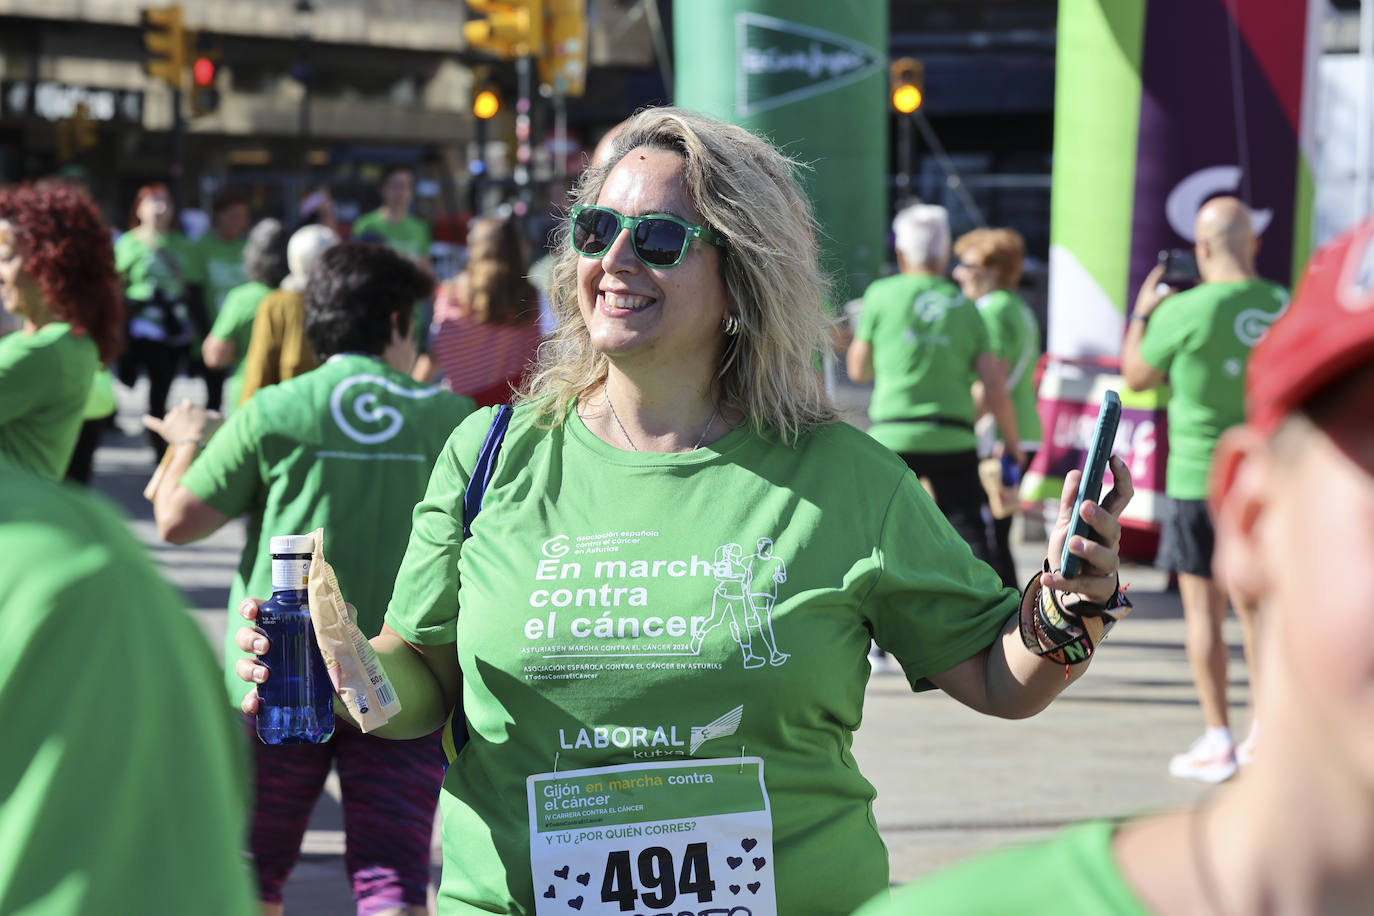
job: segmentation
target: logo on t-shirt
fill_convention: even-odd
[[[730,635],[741,649],[743,668],[750,669],[767,665],[782,666],[790,656],[780,650],[773,626],[772,611],[778,597],[778,586],[787,580],[786,563],[774,553],[772,538],[757,539],[755,553],[745,558],[740,544],[728,543],[717,548],[714,563],[717,584],[712,597],[711,613],[706,622],[695,630],[692,643],[694,654],[699,654],[705,639],[723,623],[728,624]]]
[[[1234,331],[1239,341],[1247,347],[1254,347],[1268,331],[1269,326],[1283,314],[1288,304],[1288,297],[1286,292],[1279,290],[1275,292],[1276,307],[1271,311],[1255,308],[1247,309],[1240,312],[1235,319]]]
[[[933,290],[927,290],[917,295],[913,301],[912,308],[915,315],[926,323],[935,323],[943,319],[953,302],[948,296]]]
[[[558,745],[563,750],[616,748],[633,750],[637,758],[695,755],[706,741],[735,735],[742,721],[744,707],[742,703],[706,725],[680,726],[676,724],[624,725],[605,724],[579,728],[574,733],[562,728],[558,729]]]
[[[615,530],[584,534],[556,534],[539,542],[527,600],[531,612],[520,628],[525,640],[523,674],[530,681],[592,679],[625,671],[717,671],[734,666],[735,657],[745,670],[782,667],[789,658],[774,627],[774,610],[790,574],[771,537],[757,537],[748,548],[735,541],[717,545],[712,553],[662,554],[659,530]]]
[[[378,375],[360,374],[346,377],[334,387],[330,397],[331,416],[341,432],[356,443],[368,445],[384,443],[399,434],[404,424],[403,412],[394,405],[383,403],[378,389],[398,397],[419,400],[435,396],[440,389],[434,387],[411,389]]]

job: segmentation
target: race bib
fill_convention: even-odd
[[[771,816],[760,757],[637,764],[532,775],[527,779],[531,840],[531,863],[537,916],[592,914],[604,916],[777,916]]]

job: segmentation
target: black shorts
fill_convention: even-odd
[[[1182,500],[1166,498],[1163,505],[1162,529],[1155,567],[1212,579],[1212,562],[1214,546],[1214,528],[1205,500]]]

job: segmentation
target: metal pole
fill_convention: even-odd
[[[1362,219],[1371,212],[1371,149],[1374,145],[1374,88],[1374,29],[1374,0],[1362,0],[1360,5],[1359,52],[1360,91],[1357,118],[1355,220]]]
[[[912,160],[913,148],[912,119],[911,115],[899,114],[898,121],[898,141],[896,178],[898,203],[903,202],[911,196],[913,181],[913,170],[914,164]]]
[[[178,88],[174,88],[172,94],[172,108],[171,161],[169,172],[172,182],[171,190],[175,207],[178,212],[186,205],[184,170],[184,124],[182,98],[184,93]]]

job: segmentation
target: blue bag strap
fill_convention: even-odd
[[[471,536],[471,526],[481,508],[485,492],[493,474],[495,465],[513,410],[509,405],[504,404],[497,407],[490,427],[479,451],[478,458],[464,494],[463,505],[463,528],[464,538]]]
[[[478,458],[465,491],[463,501],[463,533],[465,539],[471,535],[471,526],[481,508],[484,495],[494,472],[494,468],[513,410],[510,406],[502,404],[497,407],[490,427],[479,451]],[[458,753],[467,742],[468,735],[461,695],[444,727],[441,739],[445,770],[456,758]]]

